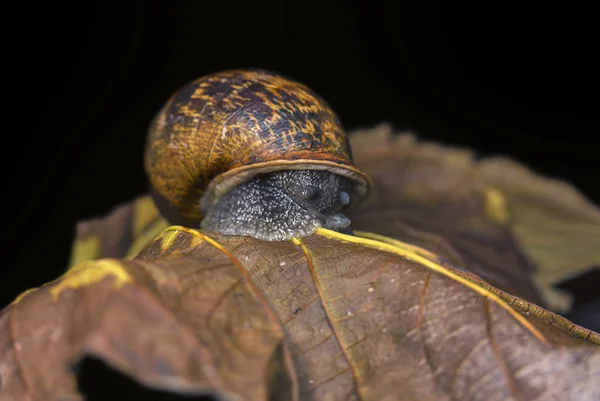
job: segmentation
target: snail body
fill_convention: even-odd
[[[367,196],[370,184],[369,177],[354,166],[347,137],[337,117],[325,102],[304,85],[265,71],[231,70],[203,77],[186,85],[173,95],[154,120],[149,131],[145,156],[145,166],[150,182],[152,195],[161,213],[172,223],[218,231],[227,234],[248,235],[267,240],[281,240],[309,234],[321,226],[333,229],[344,229],[350,222],[341,212],[357,205]]]

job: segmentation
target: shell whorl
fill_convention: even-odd
[[[370,184],[367,176],[353,166],[348,139],[336,116],[326,103],[304,85],[269,72],[258,70],[231,70],[203,77],[184,86],[171,97],[152,123],[148,136],[145,157],[145,167],[151,183],[153,196],[164,215],[174,224],[196,225],[201,222],[204,211],[232,188],[260,173],[290,169],[326,169],[350,178],[356,185],[357,202],[366,196]]]

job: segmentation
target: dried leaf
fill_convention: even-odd
[[[600,395],[600,358],[600,335],[572,325],[567,328],[559,317],[491,287],[475,278],[465,279],[461,273],[435,263],[422,256],[388,244],[320,230],[317,235],[288,242],[266,242],[248,238],[211,235],[225,250],[241,262],[250,277],[269,303],[284,329],[298,375],[301,400],[346,399],[382,400],[387,399],[422,400],[434,399],[489,400],[533,399],[592,400]],[[191,241],[188,237],[205,237],[194,230],[171,227],[137,258],[144,259],[182,252],[175,242]],[[202,257],[204,244],[184,251],[192,257]]]
[[[383,125],[374,130],[357,132],[351,137],[353,148],[359,150],[355,155],[356,164],[370,174],[374,182],[374,189],[370,197],[351,217],[355,229],[373,232],[395,238],[408,243],[420,246],[444,258],[447,263],[483,278],[494,286],[535,303],[544,305],[533,280],[534,266],[517,244],[507,221],[507,213],[504,208],[502,194],[478,179],[472,152],[447,148],[431,143],[419,143],[413,135],[393,136],[389,127]]]
[[[170,227],[132,261],[105,260],[81,263],[59,280],[16,300],[0,318],[0,371],[3,390],[21,398],[53,400],[76,393],[74,374],[68,368],[84,355],[94,355],[144,383],[176,392],[209,391],[243,399],[265,399],[269,390],[273,399],[295,399],[297,379],[300,400],[395,400],[402,393],[402,400],[596,400],[600,395],[600,336],[492,287],[485,282],[431,260],[427,254],[416,253],[399,245],[320,230],[311,237],[281,242],[267,242],[249,238],[205,234],[182,227]],[[296,373],[287,359],[288,348]]]
[[[296,387],[294,374],[281,328],[262,297],[248,280],[241,266],[217,248],[207,243],[200,258],[191,258],[184,255],[147,262],[107,259],[79,264],[60,279],[41,288],[25,294],[8,307],[0,317],[0,396],[16,400],[47,400],[80,399],[72,366],[87,356],[93,356],[149,386],[183,394],[218,394],[230,400],[295,400]],[[195,237],[186,242],[176,242],[182,247],[202,242]]]
[[[77,397],[76,381],[71,366],[86,355],[93,355],[148,385],[176,392],[210,392],[239,399],[364,400],[600,400],[600,336],[527,301],[541,302],[532,278],[534,270],[530,256],[544,269],[553,265],[556,275],[571,266],[595,260],[593,249],[578,260],[572,251],[543,251],[549,239],[560,240],[560,229],[584,237],[595,229],[594,208],[571,194],[562,200],[543,201],[559,187],[497,158],[476,162],[470,152],[417,142],[411,134],[392,139],[389,128],[382,126],[372,132],[353,135],[356,162],[375,179],[375,192],[369,201],[352,216],[357,236],[347,236],[323,230],[310,237],[284,242],[269,242],[172,227],[151,241],[167,225],[147,196],[115,210],[109,217],[80,225],[71,260],[77,265],[63,278],[21,297],[0,315],[0,401],[6,392],[27,399],[54,400],[57,395]],[[535,232],[537,206],[542,217],[550,221],[544,232]],[[499,166],[516,171],[514,181],[502,182]],[[104,257],[131,258],[141,251],[134,261],[105,260],[77,264],[82,261]],[[560,262],[548,262],[557,254]],[[532,241],[538,234],[542,244]]]
[[[143,249],[163,230],[168,226],[167,221],[161,216],[150,196],[142,196],[116,208],[103,218],[92,219],[78,223],[76,229],[76,233],[71,252],[69,266],[73,266],[84,261],[106,258],[131,258],[139,253]]]
[[[544,297],[552,308],[559,311],[567,311],[570,304],[569,296],[557,290],[555,286],[562,281],[582,273],[590,268],[600,266],[600,209],[587,200],[571,185],[563,181],[541,177],[525,167],[511,160],[504,158],[491,158],[480,161],[479,172],[482,180],[499,189],[506,199],[507,210],[511,218],[511,229],[524,250],[539,267],[535,275],[536,282],[543,291]]]
[[[600,264],[600,247],[596,244],[600,234],[600,210],[585,199],[571,185],[534,174],[524,166],[505,158],[489,158],[476,162],[472,151],[418,141],[411,133],[393,137],[390,126],[381,125],[373,129],[353,131],[351,139],[357,164],[374,178],[376,188],[367,203],[352,216],[355,228],[388,236],[427,249],[445,259],[446,263],[480,276],[496,287],[541,305],[548,305],[555,310],[566,313],[570,304],[570,297],[553,286],[573,275]],[[73,249],[72,263],[104,257],[133,257],[149,243],[168,224],[159,215],[149,196],[145,196],[117,209],[106,218],[80,223]]]
[[[376,182],[375,194],[361,210],[357,210],[353,222],[357,228],[386,235],[421,246],[447,258],[456,265],[475,273],[499,288],[561,312],[568,312],[571,297],[553,287],[559,282],[600,264],[600,209],[588,201],[571,185],[536,174],[518,163],[505,157],[493,157],[476,161],[472,151],[417,140],[412,134],[393,136],[389,126],[381,125],[374,129],[355,132],[351,138],[357,164],[373,176]]]

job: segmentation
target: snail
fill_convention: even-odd
[[[347,230],[350,222],[345,213],[355,207],[367,197],[371,184],[370,178],[353,165],[349,141],[336,115],[323,100],[305,85],[268,71],[260,70],[229,70],[202,77],[182,87],[168,101],[153,120],[148,133],[144,161],[153,199],[162,215],[171,223],[234,235],[243,235],[271,241],[283,240],[311,234],[319,227],[340,231]]]

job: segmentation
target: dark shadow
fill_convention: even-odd
[[[600,283],[600,267],[594,267],[580,275],[567,280],[555,286],[570,293],[574,296],[573,308],[564,316],[574,323],[600,333],[600,289],[598,283]]]
[[[225,401],[224,399],[210,396],[188,395],[177,394],[167,391],[152,389],[141,384],[130,377],[112,368],[99,359],[91,357],[86,357],[74,368],[77,374],[79,389],[80,393],[84,396],[86,401]]]

